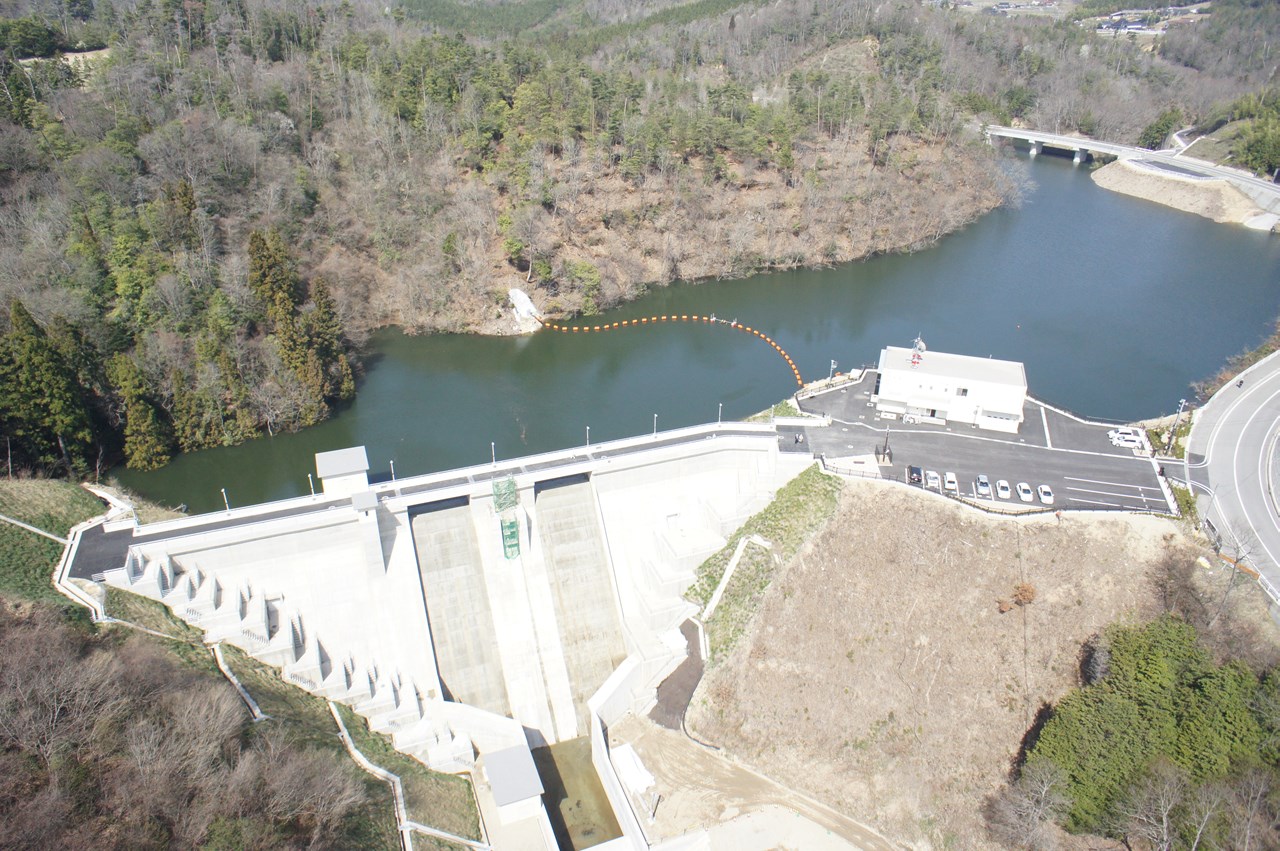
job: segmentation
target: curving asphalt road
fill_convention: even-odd
[[[1252,366],[1218,392],[1200,411],[1189,437],[1186,464],[1188,479],[1196,490],[1199,515],[1207,519],[1220,538],[1223,550],[1259,572],[1270,585],[1269,592],[1275,600],[1280,583],[1280,518],[1275,497],[1280,481],[1277,444],[1280,439],[1280,351]]]

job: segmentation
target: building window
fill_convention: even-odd
[[[969,392],[967,388],[957,388],[956,395],[959,397],[966,397]]]

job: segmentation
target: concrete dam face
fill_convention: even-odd
[[[456,500],[412,508],[411,527],[439,676],[445,698],[519,720],[551,741],[574,737],[584,731],[587,700],[627,656],[616,589],[613,584],[596,496],[587,476],[539,483],[535,486],[532,528],[526,531],[535,546],[511,560],[492,552],[487,570],[482,550],[500,550],[497,535],[482,545],[478,526],[492,525],[486,500]],[[556,708],[573,707],[572,726],[557,718]],[[504,629],[496,627],[494,609],[504,613]]]
[[[716,424],[371,485],[363,449],[340,450],[316,456],[323,494],[140,526],[131,517],[106,524],[84,543],[83,575],[160,601],[214,642],[234,644],[302,689],[349,706],[402,750],[438,770],[488,775],[501,825],[547,823],[532,783],[505,783],[532,765],[529,749],[585,737],[615,812],[628,813],[609,759],[605,729],[629,713],[647,713],[656,700],[656,686],[686,658],[687,642],[679,628],[697,609],[682,597],[698,566],[812,459],[781,451],[772,425]],[[623,824],[624,833],[639,834],[638,824]],[[477,786],[483,809],[490,793]]]

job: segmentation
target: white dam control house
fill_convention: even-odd
[[[682,597],[700,563],[720,549],[744,521],[769,503],[778,489],[813,461],[807,454],[780,452],[777,430],[772,425],[724,422],[388,482],[371,483],[363,447],[317,455],[322,492],[304,497],[140,526],[121,522],[103,530],[128,541],[124,563],[102,575],[107,584],[161,601],[212,641],[233,644],[307,691],[350,706],[401,750],[442,771],[472,773],[489,846],[499,849],[556,849],[530,748],[589,736],[592,760],[623,834],[600,849],[711,848],[708,829],[651,844],[642,826],[650,804],[626,777],[639,776],[621,746],[616,768],[606,730],[630,713],[645,714],[656,704],[656,688],[689,654],[680,627],[697,609]]]
[[[1023,409],[1027,394],[1027,384],[1023,363],[929,351],[918,337],[913,348],[885,347],[880,353],[877,384],[872,399],[879,413],[901,417],[904,423],[960,423],[1006,433],[1016,433],[1023,420]]]

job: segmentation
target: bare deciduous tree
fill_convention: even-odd
[[[1016,848],[1034,851],[1051,851],[1056,845],[1053,823],[1066,811],[1068,800],[1066,796],[1066,779],[1055,764],[1043,760],[1026,765],[1016,781],[1004,787],[988,804],[987,819],[989,829],[996,839]]]

